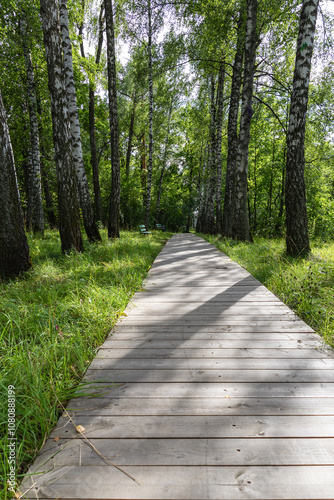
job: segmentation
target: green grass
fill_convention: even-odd
[[[312,242],[312,254],[307,258],[293,259],[286,256],[285,251],[285,242],[281,239],[272,239],[256,238],[253,244],[226,239],[216,236],[200,235],[205,239],[216,246],[222,251],[245,268],[294,311],[300,317],[320,334],[328,344],[334,347],[334,243],[326,243]]]
[[[61,254],[58,233],[49,231],[41,238],[29,236],[29,243],[34,269],[20,278],[7,282],[0,282],[0,355],[1,363],[0,378],[2,406],[0,410],[1,428],[6,432],[0,436],[0,459],[1,485],[5,485],[8,472],[7,423],[7,389],[9,385],[15,386],[16,406],[17,468],[17,480],[21,479],[23,473],[39,451],[45,439],[55,424],[61,412],[61,406],[56,398],[64,404],[70,399],[99,347],[104,341],[110,330],[124,310],[134,292],[141,289],[142,282],[152,263],[171,233],[154,232],[148,238],[133,232],[123,232],[118,241],[109,241],[104,233],[102,244],[89,244],[86,240],[84,253]],[[11,498],[12,494],[4,489],[0,494],[1,499]]]

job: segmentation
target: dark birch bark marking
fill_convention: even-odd
[[[83,251],[83,246],[81,234],[79,206],[77,194],[77,181],[72,158],[72,141],[68,110],[68,103],[63,62],[63,55],[61,38],[58,20],[58,0],[40,0],[43,26],[44,40],[48,72],[49,88],[51,99],[51,108],[57,177],[58,193],[59,227],[62,248],[62,252],[68,252],[73,248],[79,251]]]
[[[217,107],[216,130],[216,165],[217,171],[216,194],[216,233],[221,235],[222,231],[222,162],[221,158],[222,138],[223,112],[223,98],[224,94],[225,72],[225,63],[224,59],[221,63],[220,67],[217,91]]]
[[[23,215],[20,203],[20,198],[15,168],[14,158],[5,111],[0,91],[0,199],[0,209],[1,213],[0,222],[0,277],[6,277],[15,276],[28,269],[31,265],[27,240],[24,228]]]
[[[85,230],[90,242],[101,241],[101,237],[93,217],[93,212],[89,192],[88,183],[84,166],[82,151],[81,135],[78,112],[73,72],[72,49],[69,33],[69,27],[67,5],[67,0],[59,0],[59,12],[63,51],[63,56],[69,112],[72,140],[72,150],[74,165],[77,177],[78,189],[80,203]]]
[[[225,190],[222,226],[222,233],[228,237],[232,237],[235,196],[236,163],[237,159],[238,141],[238,119],[240,95],[242,79],[242,69],[244,53],[243,54],[244,31],[244,8],[240,7],[240,11],[238,23],[237,42],[237,46],[233,68],[231,88],[231,94],[228,121],[228,150],[226,170]]]
[[[248,152],[250,137],[250,128],[253,111],[252,106],[253,83],[254,77],[256,54],[257,39],[256,35],[257,21],[257,0],[248,0],[246,29],[245,46],[245,61],[243,82],[242,103],[239,140],[236,171],[235,194],[235,206],[233,226],[233,237],[242,241],[251,240],[247,201]]]
[[[119,238],[119,223],[120,201],[121,186],[120,181],[120,167],[119,144],[119,129],[118,118],[117,95],[116,64],[115,43],[113,17],[113,11],[112,0],[104,0],[105,7],[106,21],[107,47],[108,71],[108,88],[111,144],[112,174],[112,180],[110,200],[110,208],[108,222],[108,238]]]
[[[150,206],[151,202],[151,186],[153,166],[153,78],[152,55],[152,19],[151,4],[151,0],[148,0],[148,47],[147,45],[148,52],[149,74],[149,157],[147,173],[146,198],[145,225],[147,230],[149,227]]]
[[[31,203],[31,220],[33,232],[44,233],[44,219],[41,182],[40,151],[39,140],[39,132],[37,114],[37,105],[35,87],[35,78],[27,34],[27,25],[25,19],[20,19],[20,28],[22,36],[22,42],[27,80],[27,94],[28,100],[29,122],[30,128],[31,160],[29,163],[29,173],[28,177],[29,189],[29,196]]]
[[[159,183],[156,208],[155,226],[159,222],[160,206],[162,190],[163,179],[165,170],[167,165],[168,147],[169,144],[170,126],[172,112],[172,108],[173,104],[171,103],[169,108],[167,132],[165,144],[163,158],[163,163],[159,180]]]
[[[319,0],[304,0],[300,16],[293,84],[290,109],[289,124],[287,136],[287,152],[285,194],[286,216],[286,245],[288,254],[294,256],[305,254],[310,251],[306,203],[304,172],[304,166],[305,162],[304,151],[306,117],[308,101],[308,94],[314,38]]]

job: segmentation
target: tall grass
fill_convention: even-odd
[[[328,344],[334,347],[334,243],[312,242],[312,254],[307,258],[292,259],[285,254],[285,244],[283,239],[272,239],[256,238],[253,244],[226,239],[216,236],[200,235],[205,239],[213,244],[245,268],[292,309],[300,317],[320,334]]]
[[[134,292],[140,289],[149,268],[170,234],[155,232],[147,237],[135,233],[123,232],[119,240],[109,241],[104,233],[102,245],[85,243],[85,253],[61,254],[58,234],[50,231],[42,238],[29,236],[29,243],[34,269],[18,279],[0,283],[0,352],[1,362],[0,379],[1,401],[0,417],[1,421],[0,461],[1,485],[5,485],[8,477],[7,392],[9,386],[14,386],[16,399],[17,475],[18,482],[28,465],[39,451],[44,440],[58,419],[61,409],[58,399],[63,405],[73,394],[85,371],[112,327],[122,313]],[[11,498],[12,494],[4,488],[0,498]]]

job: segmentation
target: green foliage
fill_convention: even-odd
[[[200,235],[215,245],[234,260],[244,267],[287,305],[296,312],[296,314],[313,328],[323,337],[325,342],[334,347],[334,317],[333,296],[334,274],[334,243],[323,243],[315,240],[312,245],[313,253],[306,259],[295,259],[286,257],[284,240],[278,239],[270,239],[256,238],[254,244],[239,242],[206,235]]]
[[[142,282],[151,264],[171,233],[154,232],[148,237],[142,237],[138,233],[122,232],[121,239],[111,243],[103,233],[103,244],[95,245],[85,242],[85,252],[61,255],[58,234],[48,231],[43,239],[29,237],[29,244],[34,267],[23,278],[1,283],[0,296],[0,355],[2,360],[0,382],[2,401],[6,400],[7,387],[12,384],[16,389],[18,480],[38,452],[45,438],[55,424],[61,411],[57,398],[64,404],[72,396],[91,360],[113,326],[121,315],[134,292],[141,289]],[[5,484],[6,468],[6,425],[2,425],[1,446],[1,484]],[[0,411],[0,421],[6,423],[7,406],[3,404]],[[85,391],[85,385],[79,385],[80,390]]]

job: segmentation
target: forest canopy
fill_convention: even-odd
[[[309,251],[309,237],[326,240],[334,238],[333,70],[333,18],[331,2],[284,0],[181,0],[79,0],[4,0],[0,7],[1,168],[1,211],[7,215],[1,223],[1,274],[17,274],[31,265],[24,230],[42,234],[46,226],[59,229],[63,251],[83,249],[81,232],[85,231],[90,242],[101,241],[99,229],[107,225],[109,238],[118,238],[120,229],[138,229],[138,224],[145,224],[147,230],[163,225],[172,231],[187,230],[193,225],[197,231],[251,241],[255,235],[286,237],[288,254],[298,255]],[[14,246],[20,262],[17,270],[7,262]]]

